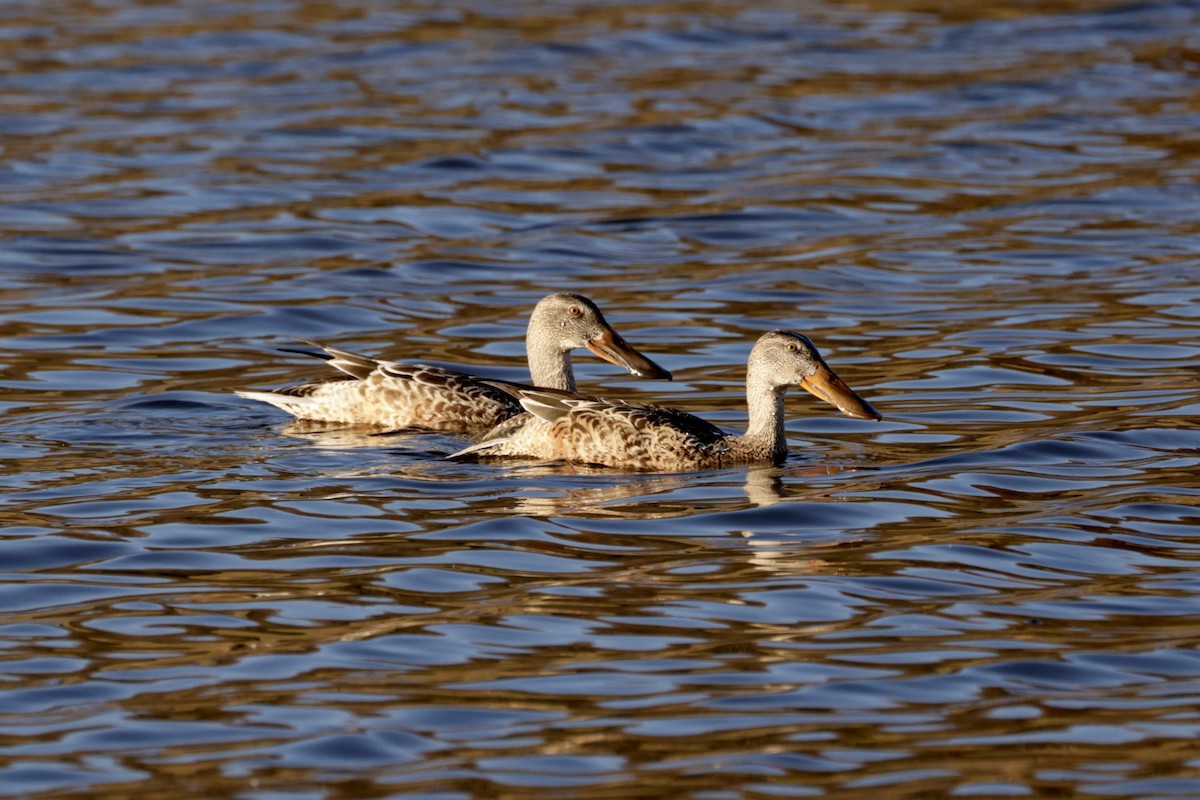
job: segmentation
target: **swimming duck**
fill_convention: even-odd
[[[277,406],[300,419],[366,425],[392,430],[411,428],[478,435],[515,416],[525,415],[514,390],[542,388],[573,393],[576,389],[570,351],[582,347],[640,377],[670,379],[671,374],[632,347],[608,324],[598,306],[580,294],[559,293],[546,296],[535,306],[527,328],[526,346],[533,387],[481,378],[465,373],[433,366],[400,364],[371,358],[313,342],[306,342],[322,351],[314,354],[350,377],[268,391],[237,391],[238,395]]]
[[[514,391],[522,406],[538,419],[504,435],[493,435],[452,455],[528,457],[651,471],[699,470],[759,462],[781,461],[786,457],[787,445],[784,430],[784,397],[786,388],[797,385],[852,417],[879,421],[881,415],[866,401],[859,397],[830,369],[808,337],[792,331],[778,330],[761,335],[748,358],[746,389],[750,425],[745,435],[728,434],[696,416],[671,408],[520,389]]]

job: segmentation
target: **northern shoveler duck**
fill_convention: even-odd
[[[576,389],[570,351],[582,347],[640,377],[670,379],[672,375],[628,344],[607,322],[599,308],[588,298],[568,292],[549,295],[536,304],[527,328],[526,345],[533,387],[486,379],[434,366],[402,364],[378,360],[312,342],[322,353],[313,353],[350,377],[268,391],[237,391],[238,395],[277,406],[300,419],[366,425],[392,430],[412,428],[479,435],[524,412],[513,390],[543,388],[573,393]]]
[[[788,387],[799,386],[851,417],[878,421],[882,416],[832,372],[808,337],[792,331],[776,330],[763,335],[753,347],[748,360],[746,389],[750,426],[744,435],[728,434],[696,416],[670,408],[519,389],[514,390],[522,406],[533,414],[536,420],[500,435],[494,433],[450,457],[467,455],[522,457],[593,464],[648,471],[679,471],[718,468],[732,465],[784,460],[788,449],[784,432],[784,394]]]

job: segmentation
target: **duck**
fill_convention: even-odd
[[[799,332],[778,329],[762,335],[753,346],[747,362],[746,389],[749,419],[745,434],[731,434],[700,418],[673,408],[526,389],[513,389],[520,405],[537,419],[516,429],[490,435],[448,457],[516,457],[589,464],[639,471],[672,472],[703,470],[766,462],[782,463],[789,452],[784,430],[784,400],[787,389],[797,385],[850,417],[877,421],[883,418],[870,403],[857,395],[826,363],[811,340]]]
[[[271,391],[241,390],[236,395],[276,406],[298,419],[368,426],[389,431],[412,429],[478,436],[515,417],[526,416],[516,389],[560,391],[569,394],[577,391],[571,356],[573,351],[582,347],[639,377],[670,380],[672,374],[628,344],[607,321],[596,303],[581,294],[563,292],[547,295],[535,305],[527,327],[526,346],[532,385],[485,379],[465,372],[434,366],[379,360],[308,340],[301,340],[320,352],[295,351],[325,359],[330,366],[345,374],[338,379],[292,386]]]

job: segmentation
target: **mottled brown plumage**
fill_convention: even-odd
[[[412,428],[478,435],[515,416],[525,416],[517,397],[498,387],[505,382],[485,380],[463,372],[430,366],[381,361],[309,341],[323,352],[319,355],[347,377],[270,391],[238,391],[239,396],[270,403],[301,419],[373,426],[389,430]],[[607,322],[596,304],[577,294],[552,294],[538,303],[530,319],[526,339],[531,375],[535,386],[574,392],[575,386],[570,350],[583,347],[641,377],[670,378],[668,373],[625,342]]]
[[[783,460],[788,450],[783,428],[784,393],[788,386],[800,386],[852,417],[878,420],[881,416],[831,372],[809,339],[795,332],[775,331],[762,335],[751,352],[747,370],[748,429],[745,435],[728,434],[696,416],[670,408],[526,390],[518,392],[522,406],[536,419],[515,429],[497,429],[482,441],[453,455],[528,457],[652,471],[673,471],[716,468],[730,465]]]

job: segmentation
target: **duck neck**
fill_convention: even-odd
[[[575,392],[576,388],[570,352],[565,352],[547,336],[539,335],[531,323],[526,339],[527,353],[532,382],[534,386]]]
[[[749,421],[747,432],[742,438],[744,448],[759,457],[779,460],[786,456],[787,446],[784,431],[784,406],[785,386],[775,386],[751,369],[747,377],[747,398]]]

